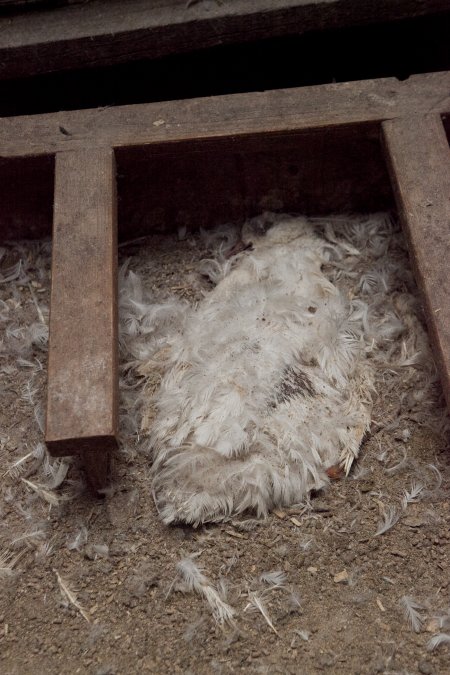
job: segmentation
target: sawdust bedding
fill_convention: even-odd
[[[121,448],[114,460],[113,481],[102,502],[94,502],[83,491],[83,473],[74,461],[48,459],[42,446],[50,266],[49,242],[7,245],[0,252],[0,390],[1,498],[0,599],[0,671],[7,673],[221,673],[245,671],[259,673],[450,673],[450,605],[448,572],[450,545],[448,492],[450,475],[446,444],[446,418],[442,396],[421,330],[420,309],[400,233],[394,231],[390,246],[396,269],[393,292],[412,299],[407,308],[416,342],[400,337],[391,354],[397,366],[381,369],[377,375],[371,428],[349,477],[336,480],[312,498],[290,508],[277,509],[265,520],[243,517],[195,529],[185,526],[166,527],[158,518],[151,494],[151,469],[140,421],[150,427],[155,411],[144,403],[158,390],[161,374],[145,365],[139,350],[146,339],[124,327],[121,340]],[[172,301],[174,296],[190,305],[200,302],[212,285],[199,261],[217,252],[218,239],[182,233],[182,237],[155,235],[120,247],[122,287],[138,284],[157,302]],[[217,611],[220,603],[232,610],[228,616]]]

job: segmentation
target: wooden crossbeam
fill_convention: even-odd
[[[450,148],[440,115],[426,115],[419,117],[411,117],[383,122],[383,133],[393,185],[408,244],[417,282],[420,289],[430,334],[448,406],[450,407]]]
[[[46,430],[46,443],[52,455],[84,454],[89,468],[89,478],[94,489],[105,485],[108,452],[117,446],[117,351],[118,339],[117,316],[117,258],[116,225],[115,164],[112,149],[92,149],[58,154],[56,158],[52,266],[52,277]]]
[[[43,114],[0,119],[0,157],[40,155],[95,146],[120,148],[150,144],[163,150],[175,152],[179,143],[208,142],[215,144],[220,142],[245,144],[247,140],[299,133],[314,130],[332,129],[344,125],[363,125],[415,114],[450,112],[450,71],[411,76],[406,82],[391,78],[203,98]]]

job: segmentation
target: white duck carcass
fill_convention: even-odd
[[[335,244],[316,234],[312,225],[303,218],[284,218],[264,233],[253,224],[244,228],[242,235],[245,246],[252,242],[253,248],[222,264],[220,281],[189,315],[180,334],[172,337],[166,372],[155,398],[156,415],[150,434],[154,463],[154,494],[160,515],[165,523],[184,522],[196,525],[248,512],[264,517],[270,509],[301,502],[310,491],[320,489],[328,482],[327,469],[339,464],[347,474],[370,423],[373,370],[366,357],[361,312],[326,276],[321,267],[333,264]]]

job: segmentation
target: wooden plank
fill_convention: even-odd
[[[407,115],[413,110],[417,113],[450,112],[450,71],[414,76],[403,82],[393,78],[307,87],[176,101],[65,112],[0,119],[0,157],[37,155],[93,147],[119,147],[150,144],[159,145],[164,151],[172,144],[183,142],[239,143],[244,150],[247,138],[254,143],[258,138],[302,132],[306,130],[330,128],[334,126],[372,123]]]
[[[49,354],[48,367],[48,392],[46,430],[46,444],[53,455],[82,453],[89,454],[88,465],[107,466],[103,454],[116,447],[118,417],[117,412],[118,375],[117,370],[117,267],[115,169],[114,155],[111,149],[91,149],[75,152],[57,154],[56,161]],[[97,487],[102,475],[93,475]]]
[[[383,122],[383,131],[387,155],[398,206],[402,219],[418,284],[422,293],[422,299],[431,339],[447,402],[450,408],[450,275],[449,271],[450,257],[450,149],[440,115],[427,115]]]
[[[211,2],[203,0],[161,0],[157,3],[150,3],[146,0],[128,0],[125,13],[122,0],[94,0],[67,6],[24,12],[13,17],[0,17],[0,79],[8,79],[58,71],[102,66],[189,52],[218,45],[243,42],[311,31],[421,16],[448,10],[448,0],[379,0],[375,3],[371,0],[276,0],[234,0],[230,2]]]

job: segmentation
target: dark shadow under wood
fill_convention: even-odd
[[[389,209],[393,206],[392,192],[380,143],[379,125],[374,124],[325,129],[283,136],[228,139],[220,142],[197,141],[178,143],[168,146],[155,145],[117,149],[119,212],[119,237],[123,240],[153,232],[167,232],[183,225],[192,230],[230,221],[241,221],[264,211],[293,212],[315,215],[339,212],[370,212]]]
[[[51,235],[53,210],[54,162],[54,156],[50,155],[13,158],[0,158],[0,240],[17,240],[25,238],[30,239],[40,238]]]

